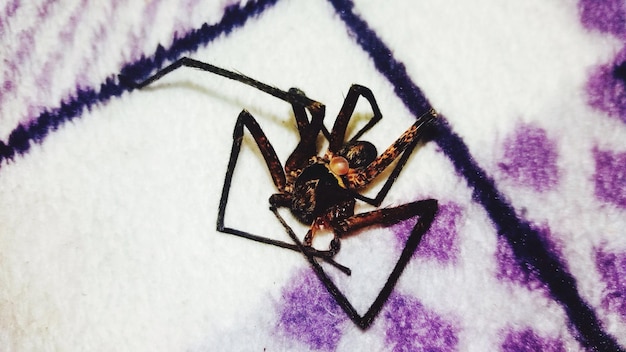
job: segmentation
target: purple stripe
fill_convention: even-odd
[[[126,42],[131,44],[130,58],[134,60],[140,57],[143,53],[143,49],[141,43],[145,42],[145,37],[146,39],[148,33],[154,25],[158,12],[158,10],[162,4],[162,0],[154,0],[147,5],[144,9],[144,13],[142,17],[141,29],[139,30],[139,34],[137,34],[131,30],[129,33],[129,38]]]
[[[187,25],[188,18],[190,18],[195,10],[196,6],[202,1],[200,0],[187,0],[181,5],[185,10],[180,12],[176,19],[176,21],[174,25],[174,29],[175,33],[185,33],[188,29],[188,23]]]
[[[5,6],[0,17],[0,38],[3,37],[4,33],[6,33],[5,28],[7,24],[9,19],[14,16],[21,4],[19,0],[15,0],[12,2],[8,2],[10,3],[5,4]]]
[[[78,74],[76,78],[76,82],[79,87],[86,87],[89,85],[89,81],[88,77],[92,74],[94,64],[98,59],[103,51],[107,49],[106,44],[111,31],[111,23],[114,23],[116,18],[118,18],[120,10],[124,10],[120,6],[124,0],[115,0],[110,3],[110,8],[108,12],[98,24],[96,29],[92,32],[93,34],[89,41],[91,45],[91,50],[88,55],[85,55],[79,65]]]
[[[59,107],[47,109],[31,122],[27,124],[20,124],[12,131],[7,142],[0,141],[0,170],[3,161],[13,160],[17,154],[24,154],[29,151],[32,143],[41,143],[46,137],[50,131],[54,131],[61,125],[79,116],[83,109],[88,109],[97,104],[103,103],[114,97],[118,97],[124,92],[132,90],[132,88],[119,82],[116,75],[109,76],[98,88],[77,88],[76,93],[64,100]],[[122,69],[122,73],[131,78],[141,78],[162,67],[168,61],[172,61],[199,48],[208,44],[218,37],[229,33],[235,29],[241,27],[251,18],[259,15],[275,4],[278,0],[259,0],[252,2],[248,2],[244,7],[237,4],[227,7],[220,22],[214,25],[205,24],[201,27],[174,41],[171,47],[167,49],[159,45],[155,53],[151,56],[141,58],[135,62],[127,65]]]
[[[454,165],[458,174],[463,176],[473,190],[473,199],[483,206],[496,226],[498,233],[508,240],[518,260],[537,270],[540,279],[547,285],[553,298],[562,305],[570,321],[577,331],[575,336],[584,347],[591,349],[621,351],[620,347],[612,336],[603,331],[595,313],[578,293],[576,281],[557,257],[547,249],[547,245],[541,238],[537,230],[532,228],[529,223],[518,217],[506,198],[496,187],[494,182],[476,162],[461,138],[454,133],[443,117],[437,128],[436,141]],[[410,78],[403,64],[396,60],[390,50],[364,20],[353,12],[353,3],[348,0],[329,0],[340,17],[346,24],[354,39],[372,59],[378,71],[386,77],[395,88],[396,93],[411,112],[416,116],[420,116],[429,109],[430,105],[425,96]]]
[[[57,70],[63,67],[62,63],[67,52],[67,48],[73,48],[78,26],[81,20],[84,19],[85,8],[87,7],[88,1],[82,0],[80,4],[74,10],[67,21],[63,25],[61,30],[58,35],[59,43],[55,46],[55,50],[51,52],[49,57],[41,68],[35,79],[35,83],[38,88],[37,93],[38,97],[49,95],[52,83],[50,79],[54,76]],[[32,97],[27,104],[32,105]]]
[[[20,75],[21,65],[27,64],[31,57],[34,51],[35,43],[34,39],[39,32],[46,29],[46,20],[48,16],[50,6],[55,3],[55,0],[48,0],[38,9],[39,21],[32,27],[19,33],[17,42],[20,44],[13,55],[8,58],[5,64],[4,76],[4,80],[0,86],[0,107],[3,106],[3,102],[12,97],[15,90],[14,83]],[[9,15],[15,14],[16,8],[13,8]],[[16,6],[20,3],[15,1]]]

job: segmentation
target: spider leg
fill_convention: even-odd
[[[243,139],[244,127],[248,129],[260,150],[265,160],[274,182],[279,191],[283,191],[285,184],[285,174],[273,148],[262,130],[252,115],[244,110],[240,114],[237,120],[233,134],[233,141],[230,157],[218,210],[217,223],[216,227],[218,231],[232,234],[249,239],[268,244],[295,251],[301,251],[300,247],[295,244],[290,244],[280,241],[274,240],[232,228],[226,227],[224,223],[225,212],[228,200],[232,178],[237,162]],[[336,267],[343,272],[350,276],[350,269],[333,261],[332,258],[322,258],[323,260]],[[271,200],[282,198],[283,193],[274,194],[270,199],[271,203],[280,202]],[[312,253],[310,254],[317,257],[322,257],[322,254]],[[271,209],[276,209],[275,205],[271,205]],[[285,226],[284,220],[280,219],[284,226]]]
[[[286,178],[280,161],[273,147],[262,130],[258,123],[248,111],[243,110],[238,117],[233,134],[233,143],[237,145],[237,153],[239,150],[243,139],[244,127],[248,129],[262,154],[275,185],[280,192],[284,191],[286,184]]]
[[[300,138],[298,143],[294,150],[288,158],[285,165],[285,171],[288,176],[300,169],[307,163],[309,159],[317,154],[317,140],[320,132],[324,133],[328,137],[328,132],[323,124],[323,120],[325,115],[325,106],[321,105],[313,108],[304,106],[294,102],[292,106]],[[297,88],[290,88],[289,93],[305,95]],[[311,115],[310,122],[306,112],[307,107]]]
[[[181,67],[189,67],[216,74],[245,84],[256,88],[275,97],[292,104],[297,104],[305,107],[314,109],[322,104],[309,98],[302,94],[292,91],[286,92],[256,80],[240,73],[231,71],[200,61],[192,59],[187,57],[183,57],[157,72],[143,81],[135,82],[131,79],[123,75],[119,75],[120,81],[133,88],[140,89],[147,86]]]
[[[433,218],[438,209],[438,201],[434,199],[426,199],[405,204],[395,207],[378,209],[373,211],[356,214],[340,221],[336,225],[337,234],[341,239],[352,235],[355,231],[369,226],[376,225],[390,226],[418,215],[420,216],[420,220],[424,217],[428,219]]]
[[[354,196],[358,199],[375,206],[379,205],[387,194],[408,159],[408,158],[422,136],[426,127],[435,119],[438,114],[432,109],[418,118],[416,122],[412,125],[386,150],[366,167],[349,172],[347,177],[348,188],[353,190],[363,188],[381,173],[395,160],[400,157],[396,166],[387,180],[375,198],[366,197],[354,192]]]
[[[183,57],[144,80],[136,83],[131,81],[128,77],[120,75],[120,80],[132,87],[140,89],[149,85],[170,73],[182,67],[189,67],[216,74],[246,84],[287,102],[292,105],[301,140],[286,163],[286,169],[288,176],[292,170],[296,170],[304,164],[309,158],[317,153],[316,146],[317,137],[320,131],[329,139],[331,135],[323,124],[325,109],[324,105],[307,97],[301,90],[293,88],[286,92],[239,73],[223,69],[213,65],[186,57]],[[305,111],[310,111],[311,117],[310,123]]]
[[[438,210],[438,201],[434,199],[428,199],[413,202],[391,208],[385,208],[363,213],[356,214],[344,219],[334,222],[333,227],[335,236],[331,242],[328,250],[322,251],[315,250],[318,256],[329,257],[333,257],[337,254],[341,247],[340,239],[353,235],[356,231],[370,226],[377,225],[389,226],[416,216],[420,216],[413,230],[414,231],[419,231],[419,236],[417,240],[419,242],[424,233],[429,229],[434,217]]]
[[[334,123],[329,140],[329,150],[334,153],[336,153],[343,146],[347,127],[350,120],[354,112],[358,100],[361,96],[368,100],[373,110],[373,115],[370,121],[354,135],[350,142],[357,140],[361,136],[383,118],[380,110],[373,94],[369,88],[355,84],[350,87],[343,104]]]
[[[221,232],[229,233],[262,242],[279,246],[285,248],[284,243],[268,239],[264,237],[253,235],[236,229],[224,227],[224,218],[233,175],[237,162],[243,140],[244,126],[248,128],[262,153],[272,176],[274,183],[279,190],[284,189],[286,180],[282,168],[274,150],[256,121],[248,112],[244,110],[240,114],[237,120],[234,130],[232,147],[219,205],[217,220],[217,230]],[[290,249],[298,250],[295,247]]]
[[[297,247],[299,251],[308,256],[317,257],[336,267],[338,269],[348,275],[351,275],[351,271],[349,268],[342,265],[336,262],[328,255],[323,251],[318,251],[310,247],[306,247],[298,238],[292,228],[288,225],[284,219],[278,212],[277,208],[271,205],[270,209],[274,214],[279,221],[283,226]]]

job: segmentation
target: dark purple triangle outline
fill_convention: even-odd
[[[574,335],[585,348],[604,351],[621,351],[622,349],[612,336],[603,331],[595,313],[577,291],[575,279],[555,255],[548,250],[548,246],[541,238],[538,232],[526,221],[518,217],[511,205],[497,188],[494,182],[473,158],[461,137],[456,134],[447,122],[438,123],[434,140],[452,162],[458,174],[466,180],[473,193],[473,199],[484,207],[495,225],[499,235],[504,237],[511,246],[518,261],[536,269],[540,280],[546,284],[553,299],[561,304],[575,330]],[[394,87],[395,93],[416,118],[426,112],[431,106],[419,88],[410,78],[403,64],[394,58],[393,53],[363,19],[353,12],[354,3],[349,0],[328,0],[332,5],[354,39],[374,62],[376,68]]]

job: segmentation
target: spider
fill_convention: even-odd
[[[190,67],[213,73],[251,86],[291,104],[300,140],[283,167],[274,149],[254,117],[246,109],[240,113],[235,124],[231,153],[219,207],[217,230],[304,253],[310,261],[317,258],[327,262],[349,275],[350,269],[332,260],[341,248],[341,240],[364,228],[375,225],[388,226],[419,215],[419,219],[413,230],[418,233],[418,241],[430,226],[438,209],[438,202],[433,199],[421,200],[394,207],[386,208],[355,214],[355,207],[357,199],[378,208],[429,124],[434,121],[437,115],[432,109],[420,117],[394,142],[380,156],[372,143],[360,140],[361,136],[383,118],[372,92],[368,88],[358,85],[351,86],[331,130],[324,127],[325,105],[307,97],[301,90],[294,88],[284,91],[253,79],[242,74],[226,70],[213,65],[185,57],[180,59],[139,83],[130,82],[127,77],[120,76],[120,80],[133,88],[143,88],[180,67]],[[232,178],[244,135],[244,127],[251,134],[263,157],[277,191],[269,197],[270,209],[286,230],[295,244],[270,239],[224,226],[224,215]],[[365,98],[372,107],[373,116],[351,139],[346,141],[346,131],[359,97]],[[296,219],[310,227],[301,242],[277,210],[282,207],[288,208]],[[397,159],[396,164],[387,180],[373,199],[365,196],[358,192],[364,189]],[[329,230],[333,236],[327,249],[321,250],[313,247],[313,239],[320,230]],[[328,149],[323,153],[319,153],[317,142],[320,132],[328,141]]]

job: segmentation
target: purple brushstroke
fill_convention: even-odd
[[[393,347],[392,351],[432,351],[445,352],[458,350],[458,329],[453,323],[439,315],[435,312],[426,308],[420,301],[413,297],[404,295],[394,294],[390,298],[386,305],[384,312],[385,339],[387,343]]]
[[[186,33],[189,29],[189,19],[191,17],[197,6],[202,0],[187,0],[181,4],[181,7],[184,8],[184,11],[179,11],[177,16],[175,20],[174,29],[174,33]]]
[[[503,352],[533,352],[537,351],[548,352],[565,352],[565,348],[562,339],[541,337],[534,331],[529,328],[522,330],[516,330],[510,329],[506,331],[506,335],[500,349]]]
[[[626,13],[623,0],[579,0],[578,7],[581,21],[585,28],[592,30],[597,30],[604,33],[609,33],[618,36],[624,36],[626,27]]]
[[[447,263],[455,264],[460,251],[457,227],[462,217],[463,211],[462,207],[457,203],[451,202],[439,205],[439,210],[429,230],[423,237],[414,255],[424,258],[435,260],[442,264]],[[396,238],[396,250],[401,251],[404,247],[406,242],[418,219],[411,219],[395,225],[391,228]]]
[[[49,95],[52,84],[51,78],[56,74],[56,69],[63,66],[62,64],[65,54],[68,53],[68,49],[74,46],[78,26],[81,20],[85,18],[83,15],[88,4],[88,0],[82,0],[80,4],[74,9],[69,18],[64,24],[58,35],[58,43],[55,48],[41,68],[35,79],[38,97]],[[31,100],[27,105],[33,105]]]
[[[53,4],[58,4],[58,0],[47,0],[47,1],[43,3],[39,8],[38,6],[37,12],[38,16],[37,16],[40,21],[44,20],[48,18],[50,14],[50,10]]]
[[[620,314],[623,320],[626,321],[626,252],[616,253],[607,251],[604,247],[595,250],[595,261],[597,270],[601,277],[602,281],[605,285],[601,304],[604,309]]]
[[[557,153],[556,143],[548,138],[544,129],[531,125],[522,125],[517,127],[513,135],[505,139],[504,146],[504,154],[502,160],[498,165],[503,174],[517,185],[530,188],[538,192],[544,192],[554,188],[558,182],[559,176],[559,171],[557,165],[558,154]]]
[[[155,0],[148,3],[143,12],[141,27],[138,34],[133,32],[129,32],[129,39],[125,42],[130,43],[130,58],[134,60],[138,59],[143,53],[143,48],[141,44],[145,41],[147,34],[155,24],[158,11],[163,2],[162,0]]]
[[[496,260],[498,264],[496,274],[496,278],[501,281],[518,284],[532,290],[540,288],[546,288],[546,285],[539,279],[539,275],[536,269],[526,263],[520,263],[515,256],[509,243],[501,237],[498,238],[496,253]],[[560,247],[553,239],[549,226],[542,226],[537,229],[544,246],[558,257],[562,258]]]
[[[0,141],[0,167],[3,161],[12,161],[16,155],[27,153],[33,143],[41,143],[48,134],[67,121],[76,117],[85,109],[91,108],[94,104],[103,103],[114,97],[118,97],[124,92],[134,89],[126,84],[117,82],[116,75],[110,75],[100,86],[92,88],[77,88],[76,92],[71,94],[55,108],[48,108],[37,117],[26,123],[21,123],[11,132],[7,141]],[[248,19],[258,16],[265,10],[275,4],[277,0],[258,0],[253,2],[249,2],[242,6],[232,6],[227,8],[220,22],[214,25],[205,24],[175,41],[168,50],[159,45],[153,55],[141,58],[134,62],[126,65],[121,69],[122,73],[128,77],[135,78],[145,77],[148,73],[160,68],[167,61],[171,61],[196,50],[201,46],[209,43],[219,36],[229,32],[244,25]]]
[[[0,16],[0,38],[2,38],[6,32],[6,27],[10,18],[14,16],[17,11],[17,9],[21,6],[21,2],[18,0],[14,0],[14,1],[6,3],[4,7]]]
[[[590,106],[596,109],[604,112],[610,116],[617,118],[626,124],[626,48],[623,48],[609,64],[599,66],[591,73],[586,85],[587,101]]]
[[[595,194],[598,199],[606,203],[615,205],[622,209],[626,209],[626,152],[619,153],[610,151],[602,151],[595,147],[593,151],[595,162],[595,172],[594,176],[595,186]]]
[[[20,44],[12,55],[8,55],[4,65],[4,80],[0,86],[0,107],[2,107],[4,102],[13,97],[13,93],[16,87],[15,83],[20,75],[22,65],[27,64],[34,52],[35,44],[35,39],[39,32],[46,29],[46,22],[49,8],[55,3],[55,0],[47,0],[38,10],[39,16],[37,26],[28,29],[23,31],[18,34],[17,42]],[[13,3],[17,6],[11,9],[10,15],[13,15],[19,4],[17,1]],[[0,29],[0,33],[4,32]]]
[[[96,62],[106,48],[106,43],[111,32],[110,28],[111,28],[110,24],[114,22],[120,15],[119,11],[124,9],[120,8],[123,0],[114,0],[109,3],[108,10],[103,19],[98,24],[96,29],[92,32],[93,36],[89,40],[91,47],[91,51],[86,55],[84,57],[78,65],[79,68],[76,80],[78,87],[88,87],[90,83],[89,77],[94,77],[93,73],[94,67],[93,63]]]
[[[347,319],[346,315],[321,283],[313,271],[308,269],[299,273],[289,281],[289,285],[283,289],[282,295],[283,299],[279,311],[280,318],[277,327],[279,333],[302,343],[315,350],[331,351],[335,350],[342,336],[341,326]]]
[[[12,95],[10,95],[15,89],[15,85],[14,83],[19,75],[19,72],[21,68],[21,64],[28,60],[33,51],[35,43],[34,38],[35,32],[33,28],[20,32],[17,39],[20,44],[13,56],[8,58],[3,65],[5,69],[3,75],[5,79],[0,87],[0,106],[2,106],[4,101]]]
[[[505,282],[514,283],[524,286],[531,290],[539,288],[543,286],[543,283],[538,279],[537,274],[533,268],[526,265],[522,267],[516,258],[510,245],[504,238],[499,237],[497,241],[496,258],[497,264],[496,278],[501,281]]]

